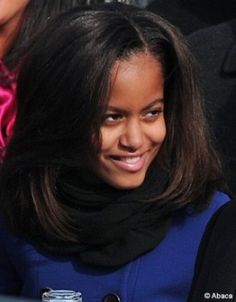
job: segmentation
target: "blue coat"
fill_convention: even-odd
[[[120,302],[182,302],[186,301],[192,280],[195,258],[200,241],[206,225],[209,220],[219,207],[229,200],[228,196],[222,193],[217,193],[214,197],[212,202],[208,208],[202,212],[198,213],[194,212],[189,208],[183,210],[174,217],[173,223],[171,228],[163,241],[153,250],[124,266],[117,269],[110,269],[90,267],[81,263],[71,258],[65,258],[53,257],[43,252],[36,249],[32,244],[12,235],[1,223],[0,232],[0,294],[6,294],[40,298],[40,289],[47,287],[55,289],[71,289],[82,292],[84,302],[119,301],[119,299],[103,299],[110,293],[115,293],[120,297]]]

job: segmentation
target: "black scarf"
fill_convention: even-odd
[[[56,236],[42,234],[43,238],[37,241],[43,249],[58,256],[69,257],[75,257],[85,263],[93,265],[109,267],[121,266],[131,261],[156,247],[164,237],[169,229],[171,220],[169,216],[166,212],[166,206],[153,202],[143,201],[150,198],[158,196],[166,187],[168,179],[165,173],[158,173],[153,168],[146,178],[145,182],[139,188],[131,190],[117,190],[103,183],[92,185],[85,181],[78,172],[65,170],[59,173],[56,186],[58,197],[63,207],[69,215],[71,223],[78,236],[78,240],[76,243],[70,242],[63,242],[57,239]]]

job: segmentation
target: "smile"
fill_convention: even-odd
[[[145,163],[145,154],[144,154],[140,156],[132,156],[134,157],[129,156],[125,157],[126,156],[110,156],[110,160],[112,161],[115,166],[126,171],[132,172],[136,172],[142,169]]]

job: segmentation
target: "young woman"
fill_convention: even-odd
[[[37,35],[53,17],[66,10],[79,4],[85,4],[86,0],[56,0],[52,1],[44,0],[16,0],[12,1],[6,0],[1,0],[0,3],[0,161],[2,161],[6,146],[12,134],[15,117],[15,98],[16,78],[17,70],[31,39]]]
[[[14,134],[8,148],[1,172],[1,209],[0,292],[6,294],[33,297],[39,297],[44,288],[77,290],[82,292],[84,302],[99,301],[152,302],[157,301],[186,301],[192,278],[195,258],[201,237],[208,220],[230,198],[219,191],[221,187],[221,171],[219,162],[209,140],[201,106],[201,99],[195,73],[194,63],[182,36],[172,25],[152,13],[123,5],[100,5],[71,11],[53,21],[34,43],[26,56],[19,74],[18,93],[18,107]]]

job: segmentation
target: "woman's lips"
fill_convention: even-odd
[[[143,168],[143,167],[145,163],[145,154],[144,154],[140,156],[126,156],[128,157],[122,156],[123,157],[115,156],[110,156],[110,159],[117,167],[126,171],[132,172],[136,172]]]

